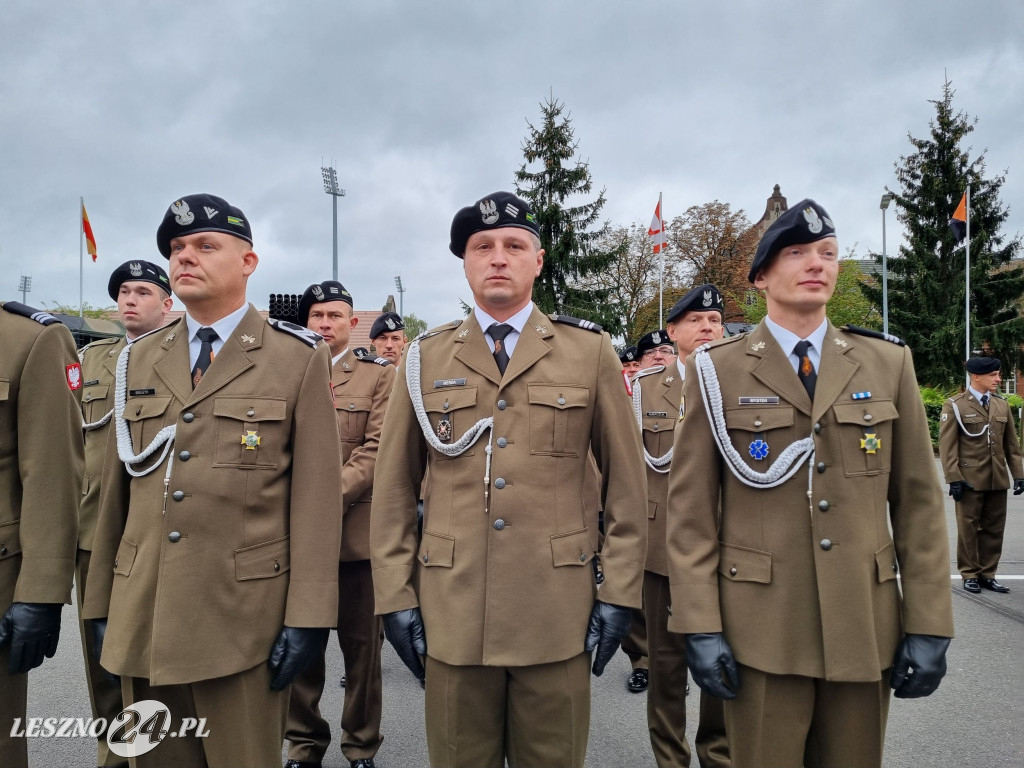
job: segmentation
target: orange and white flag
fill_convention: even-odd
[[[661,211],[662,201],[661,195],[659,193],[659,201],[656,207],[648,233],[652,242],[654,254],[659,254],[665,246],[665,241],[664,224]]]
[[[94,263],[97,259],[97,249],[94,235],[83,201],[82,206],[82,226],[86,242],[88,252],[91,256]]]

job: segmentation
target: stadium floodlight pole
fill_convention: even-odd
[[[402,283],[401,276],[399,275],[394,277],[397,292],[399,293],[400,299],[400,309],[399,313],[404,322],[404,294],[405,290]]]
[[[26,298],[26,294],[31,291],[31,287],[32,277],[22,275],[20,278],[18,290],[22,292],[22,302],[23,304],[27,303]]]
[[[886,211],[894,196],[890,193],[886,193],[881,196],[880,207],[882,214],[882,277],[883,285],[882,289],[883,311],[883,332],[887,335],[889,331],[888,322],[887,272],[886,229]]]
[[[338,282],[338,237],[337,214],[337,198],[345,196],[345,190],[338,187],[338,183],[336,169],[333,166],[321,168],[325,192],[332,196],[333,206],[333,280]]]

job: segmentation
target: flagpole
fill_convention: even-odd
[[[84,318],[83,289],[83,276],[84,272],[83,261],[84,222],[83,220],[84,202],[84,197],[80,197],[80,208],[78,214],[79,219],[80,241],[80,310],[79,314],[80,318]]]
[[[970,335],[970,198],[971,190],[969,182],[966,188],[966,214],[965,218],[966,230],[966,240],[965,244],[966,262],[965,317],[966,341],[966,353],[965,360],[970,358],[971,354]]]
[[[663,206],[662,193],[659,191],[659,203],[658,208],[660,220],[662,241],[659,253],[660,257],[659,268],[659,320],[658,327],[662,329],[664,316],[663,309],[664,275],[664,254],[667,243],[667,239],[665,229],[665,218]]]

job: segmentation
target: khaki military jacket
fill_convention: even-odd
[[[677,431],[669,488],[668,548],[673,610],[669,630],[686,633],[723,631],[740,663],[774,674],[793,674],[839,681],[875,681],[892,665],[897,644],[904,633],[953,636],[948,543],[941,486],[933,463],[927,424],[909,348],[827,326],[813,406],[787,357],[764,323],[750,334],[717,342],[710,351],[721,393],[725,432],[723,444],[734,446],[745,466],[763,473],[789,445],[803,438],[813,439],[814,459],[801,463],[792,477],[773,488],[753,488],[738,480],[717,450],[692,355],[687,361],[684,388],[686,417]],[[757,461],[750,453],[759,454],[767,443],[768,457]]]
[[[85,474],[83,480],[81,505],[79,511],[79,526],[78,549],[91,550],[99,507],[100,481],[106,456],[106,444],[112,418],[101,424],[105,416],[113,410],[115,374],[118,356],[128,341],[124,338],[112,338],[96,341],[79,351],[83,377],[82,412],[85,426]]]
[[[342,467],[342,485],[346,506],[343,517],[345,534],[341,543],[341,561],[369,560],[369,529],[374,471],[386,406],[395,378],[395,367],[383,358],[357,358],[350,349],[332,368],[332,385],[341,443]]]
[[[641,392],[641,419],[643,444],[649,454],[656,459],[664,456],[672,449],[675,430],[681,418],[682,378],[679,374],[678,367],[674,363],[667,368],[660,366],[638,372],[633,381],[634,389],[639,385]],[[658,472],[645,464],[648,493],[648,546],[646,570],[668,577],[666,538],[666,520],[668,513],[668,472]],[[670,465],[661,468],[668,471]]]
[[[74,572],[78,506],[84,465],[80,407],[81,377],[73,340],[67,328],[58,323],[44,324],[0,308],[0,615],[13,602],[38,603],[69,603]]]
[[[463,454],[449,458],[427,443],[412,404],[406,377],[401,375],[389,402],[376,469],[371,526],[371,558],[378,615],[419,606],[425,623],[428,654],[446,664],[514,666],[543,664],[582,654],[587,623],[597,594],[592,566],[594,547],[583,501],[590,448],[602,475],[606,533],[601,555],[605,577],[599,596],[603,602],[639,608],[646,548],[645,489],[639,434],[624,398],[620,365],[607,335],[557,322],[535,309],[522,331],[503,379],[473,314],[420,340],[420,376],[407,349],[401,372],[413,371],[412,387],[422,399],[426,428],[454,443],[481,419],[494,417],[493,436],[487,429]],[[430,478],[424,490],[424,525],[422,541],[416,537],[416,501],[426,467]]]
[[[273,329],[251,306],[194,391],[191,382],[185,318],[132,343],[127,372],[125,415],[134,454],[142,451],[162,428],[173,426],[177,432],[168,458],[160,462],[161,449],[133,468],[138,471],[159,463],[154,472],[131,478],[118,456],[113,429],[102,479],[100,509],[83,614],[85,618],[109,617],[101,664],[112,673],[147,678],[155,685],[185,683],[233,674],[265,661],[280,627],[333,627],[336,623],[342,500],[339,437],[330,394],[330,359],[326,343],[313,348],[289,333]],[[172,461],[166,485],[167,459]]]
[[[1012,479],[1024,479],[1024,469],[1021,449],[1017,439],[1015,423],[1008,403],[997,395],[990,396],[987,411],[968,390],[944,402],[940,422],[939,449],[946,483],[965,481],[977,491],[994,491],[1010,489]],[[953,411],[954,407],[958,410],[963,427],[958,422]],[[965,429],[978,436],[968,436]]]

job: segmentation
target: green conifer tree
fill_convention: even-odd
[[[569,115],[563,116],[565,105],[550,96],[541,106],[542,120],[539,128],[528,122],[529,134],[522,145],[525,162],[515,174],[515,191],[531,204],[539,224],[541,244],[546,253],[542,270],[534,285],[533,300],[543,312],[569,315],[598,323],[614,337],[623,332],[622,311],[610,290],[597,287],[587,278],[606,269],[612,261],[624,254],[625,244],[610,250],[600,250],[600,240],[607,235],[608,222],[595,229],[605,202],[604,189],[591,201],[579,201],[579,197],[591,192],[593,184],[588,164],[576,158],[578,147]]]
[[[970,232],[971,347],[1002,358],[1006,368],[1017,363],[1020,345],[1024,339],[1024,319],[1016,305],[1024,291],[1024,266],[1013,262],[1021,246],[1020,236],[1008,240],[999,230],[1009,214],[998,197],[1006,175],[985,176],[985,153],[972,160],[961,144],[977,123],[952,107],[954,92],[949,81],[945,82],[942,99],[933,101],[937,114],[930,124],[930,138],[908,137],[915,150],[895,163],[899,188],[894,194],[898,220],[905,226],[907,244],[899,248],[899,258],[888,258],[889,330],[904,339],[913,350],[919,381],[930,386],[953,385],[964,381],[965,333],[966,249],[958,245],[948,224],[969,182],[971,186]],[[874,306],[882,306],[880,281],[861,287]]]

